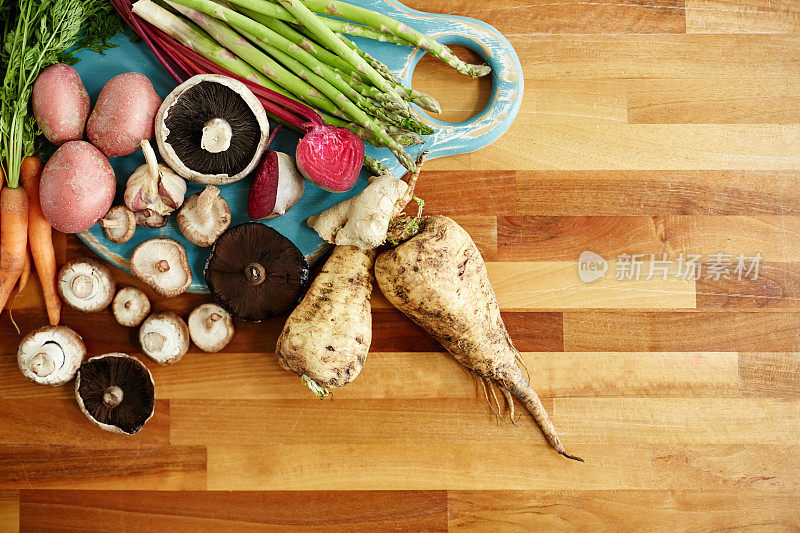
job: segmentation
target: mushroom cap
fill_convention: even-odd
[[[130,258],[130,265],[132,274],[149,285],[158,294],[165,297],[174,297],[184,292],[191,284],[193,279],[185,250],[181,244],[172,239],[156,238],[142,242],[134,249]]]
[[[262,104],[244,84],[230,77],[214,74],[202,74],[191,77],[172,91],[164,100],[156,116],[155,125],[155,135],[160,152],[166,163],[182,177],[198,182],[217,185],[235,182],[249,174],[258,163],[266,147],[269,133],[269,123]],[[221,118],[230,125],[230,146],[218,152],[219,142],[210,143],[215,147],[207,146],[206,131],[217,123],[212,121]]]
[[[29,333],[23,338],[18,347],[17,360],[20,369],[27,379],[39,384],[55,386],[64,384],[72,379],[86,354],[86,349],[81,337],[73,330],[65,326],[44,326]]]
[[[211,203],[209,213],[201,213],[198,209],[199,201],[203,193],[196,193],[187,199],[177,216],[177,222],[181,232],[187,240],[200,247],[207,247],[212,245],[217,239],[231,225],[231,213],[227,202],[218,194]],[[213,187],[213,184],[206,187]]]
[[[190,314],[187,321],[190,335],[192,340],[197,347],[206,352],[217,352],[225,347],[232,339],[234,331],[233,321],[231,315],[216,303],[206,303],[195,308]]]
[[[207,285],[215,300],[226,310],[235,317],[251,321],[259,321],[279,315],[293,308],[302,299],[308,283],[309,266],[300,250],[288,239],[272,228],[256,222],[249,222],[232,227],[219,237],[205,266],[204,274]]]
[[[118,205],[112,207],[107,213],[99,222],[104,229],[104,233],[109,240],[117,244],[125,243],[133,237],[136,227],[136,216],[126,205]]]
[[[129,286],[119,290],[113,300],[112,305],[112,311],[116,320],[120,325],[128,327],[135,327],[139,326],[149,313],[151,308],[150,302],[145,293],[141,290],[135,287]]]
[[[188,351],[190,337],[188,327],[184,321],[177,314],[170,312],[152,313],[142,324],[139,330],[139,341],[143,351],[150,359],[162,365],[171,364],[180,360]]]
[[[89,257],[81,257],[68,262],[60,269],[58,277],[58,292],[64,302],[75,309],[86,312],[94,312],[106,308],[112,301],[115,290],[115,282],[108,267],[100,261]]]
[[[150,371],[139,360],[124,353],[115,352],[93,357],[83,363],[77,371],[75,385],[75,396],[80,409],[91,421],[104,430],[116,433],[132,435],[138,432],[153,415],[155,403],[155,386]]]

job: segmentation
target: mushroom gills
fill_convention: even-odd
[[[262,133],[258,119],[250,108],[234,90],[220,83],[209,81],[203,81],[185,90],[169,109],[164,120],[165,125],[169,132],[165,141],[171,145],[176,155],[185,166],[194,171],[204,174],[225,174],[232,176],[242,172],[250,163],[260,144]],[[225,143],[224,126],[219,122],[211,123],[214,119],[223,120],[231,130],[230,139]],[[220,137],[220,142],[213,141],[213,137]],[[228,147],[218,151],[224,144]]]
[[[98,311],[108,306],[114,295],[115,283],[108,268],[100,262],[94,259],[86,257],[74,260],[64,265],[59,272],[58,281],[58,289],[63,300],[72,307],[81,311],[90,312]]]
[[[108,431],[127,434],[133,434],[139,431],[152,416],[155,402],[155,392],[152,377],[146,367],[137,359],[121,353],[112,353],[92,358],[81,365],[76,378],[76,396],[80,408],[95,424]]]

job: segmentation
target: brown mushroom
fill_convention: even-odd
[[[112,310],[115,318],[119,324],[128,327],[135,327],[139,326],[149,313],[151,308],[149,300],[143,291],[135,287],[124,287],[118,291],[112,303]]]
[[[87,360],[79,368],[76,377],[75,389],[76,399],[80,409],[94,424],[107,431],[124,434],[136,434],[153,415],[155,403],[155,389],[153,379],[149,371],[139,360],[124,353],[108,353]]]
[[[118,205],[111,208],[103,218],[98,221],[103,228],[106,236],[110,241],[120,244],[128,241],[133,237],[136,227],[136,217],[133,211],[122,205]]]
[[[189,316],[188,321],[189,332],[192,340],[197,347],[206,352],[217,352],[227,346],[234,334],[233,322],[230,314],[217,304],[213,303],[206,303],[195,308]]]
[[[139,341],[143,351],[150,359],[162,365],[171,364],[177,362],[187,353],[189,346],[189,330],[185,322],[177,314],[170,312],[161,312],[150,315],[142,324],[139,331]]]
[[[103,309],[111,303],[115,290],[115,283],[109,268],[99,261],[88,257],[83,257],[68,262],[60,269],[58,277],[58,292],[64,302],[75,309],[86,312],[95,312]]]
[[[177,222],[181,232],[187,240],[200,247],[207,247],[212,245],[217,239],[231,225],[231,214],[228,204],[220,195],[219,188],[208,184],[202,192],[193,195],[187,199],[177,216]]]
[[[146,283],[158,294],[165,297],[174,297],[184,292],[191,284],[193,279],[185,250],[181,244],[172,239],[157,238],[146,241],[138,245],[133,251],[130,258],[130,267],[133,275]]]

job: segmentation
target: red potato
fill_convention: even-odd
[[[111,206],[114,198],[116,183],[114,172],[107,158],[95,147],[84,141],[69,141],[61,146],[48,161],[42,172],[40,190],[40,201],[43,214],[53,228],[64,233],[76,233],[87,229],[104,216]]]
[[[82,139],[85,125],[91,109],[91,104],[89,96],[77,72],[71,66],[61,63],[50,66],[41,72],[34,83],[32,94],[32,107],[34,116],[39,127],[47,139],[53,144],[60,145],[68,141]]]
[[[86,126],[88,140],[109,158],[128,155],[138,150],[142,140],[152,140],[154,135],[154,122],[156,114],[161,104],[161,100],[149,79],[140,73],[128,72],[116,76],[107,82],[101,91]]]

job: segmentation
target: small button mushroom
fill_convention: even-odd
[[[150,315],[142,324],[139,331],[139,341],[143,351],[152,360],[163,365],[171,364],[177,362],[187,353],[189,346],[189,330],[185,322],[177,314],[170,312],[161,312]]]
[[[83,257],[71,261],[64,265],[59,272],[58,279],[58,292],[65,303],[78,310],[85,312],[94,312],[106,308],[112,301],[115,289],[115,284],[110,271],[104,264],[97,260],[87,257]]]
[[[188,326],[191,338],[195,345],[203,351],[212,353],[217,352],[227,346],[233,337],[234,331],[233,321],[229,313],[220,306],[213,303],[208,303],[199,306],[192,311],[188,319]]]
[[[103,218],[98,221],[103,228],[106,236],[110,241],[120,244],[128,241],[133,237],[136,227],[136,217],[133,211],[122,205],[118,205],[111,208]]]
[[[127,181],[124,197],[125,206],[136,212],[148,209],[160,215],[165,216],[181,206],[186,192],[186,181],[166,165],[157,163],[155,151],[147,140],[142,140],[141,145],[142,151],[145,157],[146,163],[137,168]]]
[[[212,185],[207,185],[203,191],[189,197],[177,215],[177,221],[181,232],[189,241],[198,246],[203,247],[211,246],[216,240],[231,224],[231,214],[228,204],[220,195],[219,189]]]
[[[149,313],[151,308],[149,300],[143,291],[135,287],[124,287],[118,291],[112,303],[112,310],[115,318],[120,325],[128,327],[135,327],[139,326]]]
[[[17,353],[17,361],[20,369],[27,379],[39,384],[55,386],[65,384],[73,378],[86,353],[84,344],[80,336],[73,330],[65,326],[45,326],[29,333],[21,340]]]
[[[108,353],[90,359],[81,364],[76,376],[75,395],[80,409],[94,424],[107,431],[129,435],[137,433],[153,415],[155,403],[155,391],[153,379],[149,371],[139,360],[124,353]]]
[[[193,279],[185,250],[176,240],[156,238],[148,240],[137,246],[133,251],[130,258],[130,265],[132,274],[149,285],[158,294],[165,297],[174,297],[184,292],[191,284]]]

